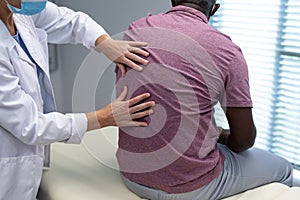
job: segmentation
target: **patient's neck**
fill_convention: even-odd
[[[182,3],[179,5],[181,5],[193,8],[200,11],[201,12],[206,15],[207,19],[208,17],[209,19],[210,11],[207,10],[196,4],[192,3]]]

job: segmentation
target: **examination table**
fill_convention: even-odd
[[[44,171],[41,185],[38,197],[39,200],[136,200],[141,199],[125,187],[122,182],[118,170],[115,156],[115,152],[117,148],[117,128],[113,127],[109,127],[101,130],[93,131],[88,133],[80,145],[69,145],[56,143],[51,146],[51,168]],[[300,188],[296,187],[290,188],[282,184],[277,183],[274,183],[259,187],[225,199],[223,200],[299,200],[300,198]]]

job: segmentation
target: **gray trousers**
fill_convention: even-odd
[[[290,163],[284,159],[271,153],[255,148],[250,149],[244,152],[238,154],[231,151],[224,145],[218,145],[225,158],[223,169],[220,175],[207,185],[191,192],[178,194],[171,194],[158,190],[137,184],[123,177],[122,176],[123,181],[128,188],[142,198],[154,200],[212,200],[221,199],[259,186],[273,182],[279,182],[292,187],[292,173],[293,169]]]

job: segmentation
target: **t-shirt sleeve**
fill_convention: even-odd
[[[228,68],[228,71],[227,76],[225,80],[225,91],[221,99],[221,105],[224,107],[252,107],[253,105],[251,98],[249,82],[248,67],[244,57],[240,48],[238,48]]]

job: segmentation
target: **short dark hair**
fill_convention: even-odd
[[[175,6],[176,6],[180,5],[184,3],[188,3],[195,4],[206,10],[210,10],[212,7],[216,2],[216,0],[172,0],[172,5]]]

